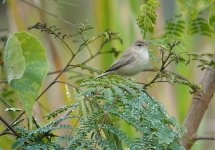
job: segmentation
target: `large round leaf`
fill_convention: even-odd
[[[25,111],[28,117],[30,122],[32,121],[32,111],[33,105],[40,89],[43,80],[46,76],[48,71],[48,63],[46,54],[45,49],[39,41],[35,37],[28,33],[24,32],[19,32],[21,33],[17,33],[10,35],[7,42],[5,51],[4,56],[4,63],[7,71],[8,81],[10,85],[18,94],[20,98],[23,105]]]

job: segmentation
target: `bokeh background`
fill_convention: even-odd
[[[82,23],[87,23],[93,26],[95,28],[89,31],[88,36],[94,36],[107,29],[118,32],[124,43],[122,43],[115,41],[105,47],[105,49],[109,49],[114,46],[117,50],[122,51],[137,39],[143,38],[136,21],[139,8],[143,1],[141,0],[6,0],[4,4],[0,5],[0,37],[8,36],[11,32],[25,31],[30,26],[38,22],[46,23],[48,25],[54,25],[60,28],[62,33],[71,34],[75,32],[80,27]],[[173,86],[166,83],[152,85],[149,90],[150,95],[154,97],[164,105],[170,115],[175,117],[181,125],[190,105],[192,96],[189,92],[190,88],[181,85]],[[65,86],[62,84],[56,84],[34,105],[34,115],[42,122],[44,121],[42,116],[66,104],[70,103],[73,99],[68,99]],[[50,67],[50,71],[61,70],[70,57],[69,53],[61,43],[53,37],[44,33],[37,31],[29,31],[33,34],[41,41],[46,48]],[[176,0],[159,0],[160,6],[157,11],[158,15],[155,28],[154,36],[160,36],[164,31],[166,21],[172,18],[179,10],[179,6]],[[215,42],[214,36],[209,38],[201,35],[191,36],[185,33],[182,37],[185,43],[187,51],[204,52],[214,52]],[[203,76],[204,72],[197,68],[195,63],[192,63],[188,66],[182,64],[170,66],[170,69],[184,76],[191,81],[195,83],[199,83]],[[215,102],[212,100],[202,122],[198,132],[201,135],[215,136]],[[98,57],[89,63],[88,65],[101,70],[105,70],[115,59],[114,55],[109,54]],[[191,148],[194,150],[211,150],[215,149],[215,142],[211,141],[199,141]],[[4,110],[8,107],[2,99],[0,102],[0,115],[5,117],[9,122],[13,120],[16,115],[16,112],[7,112]],[[141,73],[135,77],[137,81],[144,82],[150,81],[153,75],[152,73]],[[67,39],[67,43],[76,50],[77,45],[73,44],[75,40],[80,41],[80,36],[72,39]],[[43,89],[57,75],[54,74],[47,77],[43,85]],[[89,53],[83,51],[78,57],[77,62],[85,58],[89,57]],[[61,80],[66,80],[73,83],[73,81],[68,78],[73,75],[72,72],[66,74],[61,77]],[[0,80],[5,80],[4,70],[1,64],[0,76]],[[95,52],[99,45],[95,44],[91,45],[90,49]],[[22,108],[21,104],[18,101],[12,104],[17,105]],[[3,45],[0,45],[1,54],[3,51]],[[1,85],[0,92],[6,87],[2,86]],[[0,128],[2,129],[5,127],[1,125]],[[152,51],[156,51],[155,47]]]

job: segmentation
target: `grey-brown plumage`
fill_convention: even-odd
[[[130,47],[122,53],[122,54],[107,70],[102,74],[96,77],[97,78],[108,75],[109,74],[116,74],[126,76],[132,76],[137,74],[143,70],[146,66],[148,63],[149,58],[148,49],[149,41],[142,40],[138,40],[134,42],[131,47]]]

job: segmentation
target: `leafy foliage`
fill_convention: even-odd
[[[199,67],[203,70],[207,68],[211,68],[215,66],[214,60],[211,60],[213,54],[199,54],[176,51],[174,47],[178,46],[176,41],[182,41],[183,35],[187,33],[191,35],[199,33],[202,35],[213,36],[214,17],[209,18],[209,26],[206,18],[197,17],[202,10],[210,5],[215,0],[197,0],[195,9],[188,8],[194,1],[189,1],[179,0],[179,2],[187,6],[191,20],[188,20],[181,15],[175,17],[167,23],[165,36],[162,40],[165,45],[160,47],[160,65],[156,70],[156,74],[152,81],[147,84],[144,87],[131,81],[118,76],[110,76],[99,79],[89,79],[93,76],[102,72],[85,64],[100,54],[111,53],[117,56],[119,52],[114,49],[107,51],[102,51],[102,49],[107,42],[116,39],[122,42],[118,34],[108,29],[101,33],[93,37],[85,37],[93,27],[88,24],[81,24],[74,34],[65,34],[56,26],[47,26],[46,24],[38,23],[28,28],[31,29],[36,29],[54,36],[57,39],[61,41],[64,45],[72,54],[71,62],[63,70],[60,75],[67,71],[74,71],[74,68],[79,68],[90,71],[91,75],[87,75],[79,71],[76,76],[83,78],[78,81],[71,77],[69,78],[72,83],[68,82],[55,80],[50,85],[58,82],[63,83],[76,89],[76,95],[79,103],[64,106],[52,112],[46,116],[50,123],[39,126],[35,120],[36,129],[29,130],[22,127],[17,128],[16,125],[25,119],[20,119],[15,123],[10,125],[20,134],[13,145],[13,149],[122,149],[126,148],[135,149],[184,149],[180,145],[182,131],[173,118],[169,117],[161,104],[147,94],[146,90],[148,85],[158,82],[168,82],[172,84],[182,84],[188,86],[192,89],[191,93],[201,90],[199,86],[192,83],[182,76],[168,70],[167,67],[172,64],[184,63],[188,65],[192,59],[200,62]],[[157,15],[155,11],[159,3],[155,0],[144,0],[144,4],[141,5],[137,20],[145,38],[147,32],[153,32]],[[78,53],[85,49],[90,53],[90,58],[83,58],[79,63],[75,65],[71,63]],[[67,44],[66,39],[77,35],[81,37],[72,41],[80,44],[79,48],[75,51]],[[130,137],[128,132],[119,126],[121,122],[128,124],[134,129],[136,133],[135,137]],[[8,100],[12,101],[10,91],[1,94],[0,100],[9,107]],[[90,52],[90,44],[98,40],[102,41],[97,51]],[[23,76],[23,69],[19,69],[17,75]],[[80,86],[77,90],[75,86],[88,77]],[[67,133],[55,131],[60,129],[67,130]],[[13,133],[8,129],[4,134]],[[0,53],[0,64],[4,63],[1,58]],[[16,64],[20,67],[24,64]],[[73,83],[77,83],[74,87]],[[17,110],[13,108],[9,110]]]
[[[179,37],[181,37],[184,32],[185,28],[185,21],[180,17],[182,16],[175,16],[174,19],[170,19],[172,20],[167,21],[166,26],[165,28],[166,32],[165,34],[169,35],[173,35]]]
[[[160,45],[158,49],[159,49],[161,55],[160,56],[160,61],[162,62],[160,68],[156,69],[161,71],[166,69],[170,64],[176,64],[182,63],[186,65],[190,64],[191,61],[197,61],[200,63],[197,67],[203,70],[210,67],[214,68],[214,54],[212,53],[205,53],[191,52],[181,51],[185,48],[183,48],[183,44],[180,41],[176,42],[172,42],[175,41],[179,38],[173,35],[167,34],[160,38],[162,39],[156,40],[158,45]],[[193,90],[194,87],[194,91],[198,89],[198,85],[194,86],[190,86],[191,85],[195,85],[191,83],[190,84],[186,83],[185,85],[189,85]],[[183,79],[183,77],[173,75],[177,78],[181,78],[182,80],[186,80],[185,78]],[[161,78],[166,76],[163,74]],[[170,72],[169,72],[170,74],[172,73]]]
[[[77,90],[76,98],[79,102],[79,108],[75,105],[71,105],[67,107],[61,108],[53,112],[50,116],[55,117],[55,115],[61,113],[68,108],[75,110],[79,109],[80,115],[66,115],[34,130],[30,131],[23,128],[17,128],[20,134],[20,136],[13,145],[13,148],[32,149],[36,147],[37,144],[39,148],[51,149],[95,149],[99,148],[104,149],[112,149],[121,150],[125,148],[136,149],[184,149],[180,145],[182,130],[176,122],[175,119],[168,116],[163,106],[153,98],[148,95],[141,85],[132,82],[119,76],[109,76],[98,79],[92,79],[84,81]],[[137,131],[137,137],[129,137],[127,132],[119,128],[120,119],[128,123]],[[58,129],[64,129],[71,130],[72,134],[70,135],[56,135],[52,132]],[[79,118],[74,126],[59,124],[64,120],[71,119],[73,120]],[[62,144],[62,140],[66,140],[67,145]]]
[[[189,31],[190,31],[191,34],[194,34],[199,33],[203,35],[209,36],[213,36],[212,35],[214,32],[210,27],[208,23],[208,21],[207,21],[203,18],[201,17],[196,18],[195,20],[193,20]]]
[[[138,15],[137,22],[139,26],[139,27],[144,33],[144,38],[147,31],[148,32],[153,32],[154,30],[154,26],[156,19],[157,16],[156,11],[157,7],[158,9],[159,3],[158,4],[157,0],[145,0],[143,4],[140,7]]]
[[[169,38],[163,38],[165,45],[160,47],[161,61],[160,68],[157,68],[158,72],[151,82],[144,86],[132,82],[119,76],[110,76],[97,79],[84,80],[76,90],[76,99],[78,100],[78,104],[73,104],[66,106],[64,106],[51,113],[46,116],[49,119],[55,119],[46,124],[41,126],[37,126],[37,129],[29,131],[23,128],[16,128],[19,133],[19,137],[13,145],[13,148],[27,149],[34,149],[35,147],[47,149],[118,149],[130,148],[131,149],[184,149],[180,145],[182,130],[176,122],[175,119],[168,116],[163,106],[153,98],[148,95],[144,88],[153,83],[163,81],[164,78],[172,84],[182,84],[191,87],[193,93],[201,88],[190,82],[179,75],[169,72],[166,68],[173,63],[177,64],[183,62],[181,63],[189,64],[191,57],[194,59],[203,58],[196,55],[183,52],[177,52],[175,49],[181,42],[169,41]],[[94,37],[85,39],[79,48],[72,56],[75,57],[78,52],[85,48],[88,48],[89,44],[102,37],[103,42],[97,53],[82,63],[76,65],[68,64],[65,70],[77,67],[88,71],[92,74],[96,73],[100,75],[101,71],[87,65],[85,63],[99,54],[103,53],[102,48],[107,42],[113,39],[119,39],[118,34],[108,30],[107,30]],[[128,133],[119,127],[121,121],[125,122],[135,129],[136,137],[130,137]],[[61,135],[54,132],[59,129],[67,129],[71,135]],[[43,24],[36,24],[38,25],[31,28],[43,29],[47,32],[51,29]],[[84,25],[77,31],[86,33],[85,28],[88,29],[87,25]],[[68,119],[71,119],[72,125],[68,124],[61,124],[61,122]],[[60,32],[57,37],[65,42],[63,37]],[[169,32],[166,37],[174,35],[174,32]],[[55,118],[65,112],[65,114],[57,120]],[[74,112],[71,116],[70,113],[75,111],[80,113],[74,115]],[[209,65],[209,62],[202,61],[205,65]],[[180,33],[183,27],[179,30],[175,29],[175,31]],[[55,35],[56,33],[50,31],[50,34]],[[110,53],[115,53],[111,49]],[[169,30],[173,30],[171,27]]]
[[[4,62],[6,67],[8,79],[8,82],[13,89],[17,92],[23,105],[25,111],[30,121],[30,126],[32,122],[32,111],[33,105],[40,89],[43,80],[46,76],[48,71],[48,64],[45,50],[41,43],[33,36],[28,33],[24,32],[19,32],[21,33],[16,33],[10,36],[8,39],[5,49],[4,58]]]
[[[60,30],[61,29],[56,26],[48,26],[47,24],[38,22],[34,25],[31,26],[27,29],[31,30],[34,29],[42,31],[40,32],[45,32],[53,36],[61,41],[71,53],[73,57],[72,56],[73,60],[75,56],[81,51],[85,48],[87,47],[88,51],[93,57],[92,58],[85,61],[82,63],[85,63],[93,58],[99,54],[101,54],[101,50],[104,46],[104,45],[113,40],[119,40],[122,44],[122,40],[120,37],[118,32],[114,32],[108,29],[107,29],[96,36],[89,38],[85,39],[84,34],[87,34],[89,29],[90,30],[94,28],[90,25],[86,23],[87,24],[79,24],[81,25],[76,31],[74,34],[65,34],[60,31]],[[70,38],[79,35],[83,41],[79,47],[78,51],[74,52],[64,39],[66,38]],[[93,56],[93,55],[89,47],[89,45],[99,39],[102,39],[103,41],[99,49],[95,55]],[[117,53],[114,49],[110,52],[114,52],[115,55],[117,55]]]
[[[169,35],[177,37],[182,37],[183,34],[187,33],[191,35],[198,34],[204,35],[207,36],[212,36],[214,32],[206,19],[202,17],[199,17],[191,21],[190,22],[192,23],[185,22],[185,19],[180,15],[178,15],[171,19],[172,20],[167,21],[165,29],[166,30],[165,35]],[[211,23],[212,25],[212,20]],[[187,31],[189,32],[184,32]]]
[[[68,110],[69,109],[71,111],[77,108],[78,104],[70,104],[72,105],[64,106],[52,112],[46,116],[48,118],[46,119],[54,118],[58,115]]]
[[[25,130],[27,129],[20,127],[16,129],[20,132],[20,137],[13,143],[12,148],[16,148],[28,150],[31,149],[37,149],[41,148],[48,149],[63,149],[63,148],[58,141],[56,141],[53,139],[55,136],[52,132],[58,129],[72,129],[74,128],[70,125],[62,124],[58,124],[62,121],[70,118],[74,118],[75,117],[66,116],[65,117],[61,117],[61,118],[51,122],[37,129],[31,131]]]
[[[174,118],[169,117],[163,106],[153,98],[148,95],[146,91],[149,85],[158,82],[168,82],[172,84],[182,84],[190,87],[193,93],[201,89],[199,86],[192,83],[186,79],[179,75],[170,71],[166,70],[169,65],[175,63],[175,64],[182,63],[189,64],[190,60],[197,60],[201,62],[199,66],[202,70],[215,65],[214,61],[211,61],[212,54],[192,54],[184,52],[179,52],[175,51],[175,47],[179,45],[178,39],[182,37],[188,30],[188,25],[190,25],[190,34],[200,33],[204,35],[211,35],[212,30],[210,28],[213,24],[213,20],[210,20],[210,27],[204,18],[198,18],[187,23],[183,17],[180,15],[167,22],[166,32],[162,38],[164,44],[160,48],[160,67],[155,69],[157,73],[151,81],[144,86],[138,84],[119,76],[110,76],[92,80],[91,76],[82,74],[78,72],[82,79],[74,82],[78,84],[83,80],[78,88],[69,83],[56,79],[51,83],[49,87],[53,84],[59,82],[75,88],[77,103],[64,106],[52,112],[46,116],[50,123],[40,126],[34,121],[36,129],[28,130],[23,127],[15,127],[14,123],[12,125],[19,135],[11,148],[18,149],[115,149],[120,150],[125,148],[134,149],[184,149],[180,144],[183,132],[183,130],[176,122]],[[102,51],[103,46],[112,40],[116,39],[122,42],[119,34],[108,29],[95,36],[89,38],[84,36],[94,27],[88,24],[81,24],[74,34],[65,34],[56,26],[51,26],[41,23],[37,23],[27,29],[36,29],[49,34],[60,40],[72,55],[70,60],[65,68],[60,72],[58,77],[65,72],[70,70],[74,72],[74,68],[79,68],[90,71],[91,75],[101,73],[101,71],[85,64],[100,54],[109,53],[116,55],[120,53],[113,48],[109,51]],[[145,37],[146,32],[153,32],[157,15],[155,11],[159,5],[157,0],[145,0],[143,5],[140,6],[137,22]],[[85,48],[90,53],[90,57],[75,65],[70,62]],[[74,51],[65,40],[76,35],[80,36],[81,41],[78,49]],[[128,132],[119,127],[121,122],[128,124],[134,129],[136,133],[135,137],[130,137]],[[96,53],[92,53],[90,49],[90,44],[98,40],[103,40]],[[24,69],[22,68],[17,70],[18,77],[24,75]],[[66,130],[68,134],[63,134],[55,131],[61,129]],[[25,65],[21,60],[21,65],[16,63],[19,67]],[[17,46],[18,51],[23,47]],[[88,80],[84,80],[87,76]],[[71,77],[68,79],[75,79]]]
[[[195,84],[183,78],[178,75],[176,75],[170,72],[166,71],[167,72],[164,72],[160,74],[160,78],[166,78],[166,81],[174,85],[177,84],[184,85],[190,87],[191,89],[190,93],[192,94],[197,92],[201,90],[201,86],[197,84]]]
[[[173,65],[173,64],[177,65],[180,63],[187,65],[189,64],[191,60],[194,60],[190,53],[183,51],[181,52],[177,50],[180,49],[181,51],[181,42],[179,41],[171,42],[167,42],[172,40],[169,39],[171,36],[173,41],[175,36],[169,35],[171,34],[167,34],[161,39],[156,41],[160,44],[159,48],[158,48],[160,52],[159,60],[161,63],[159,67],[153,68],[149,68],[145,70],[147,70],[157,72],[157,73],[150,82],[145,85],[146,88],[152,84],[162,82],[167,82],[174,85],[177,84],[179,84],[187,86],[191,88],[190,94],[191,93],[196,93],[196,92],[201,90],[201,87],[198,85],[191,82],[179,74],[173,72],[168,70],[167,69],[169,65]]]
[[[96,79],[84,81],[79,88],[80,93],[76,95],[79,100],[86,104],[85,106],[90,110],[81,117],[79,128],[75,129],[74,139],[69,144],[69,149],[78,149],[82,148],[89,149],[98,147],[105,149],[122,149],[121,145],[126,145],[129,149],[181,149],[180,144],[181,132],[179,127],[173,118],[168,117],[167,114],[162,105],[148,95],[141,86],[123,78],[118,76],[111,76],[109,77],[104,77],[101,79]],[[129,138],[125,132],[118,128],[118,120],[123,120],[134,127],[139,135],[135,138]],[[117,139],[113,141],[110,137]]]
[[[215,28],[215,15],[213,13],[209,18],[209,25],[210,27],[214,32]]]
[[[198,67],[202,70],[212,68],[212,69],[215,68],[215,64],[214,55],[210,53],[205,53],[201,54],[195,53],[189,53],[188,56],[189,54],[192,58],[192,60],[195,60],[200,62],[200,64],[196,67]]]

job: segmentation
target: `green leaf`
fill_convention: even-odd
[[[212,29],[215,30],[215,15],[211,15],[213,16],[210,16],[209,20],[209,24]]]
[[[91,112],[83,114],[80,119],[79,127],[74,130],[74,138],[69,143],[69,149],[75,149],[82,148],[91,149],[92,143],[97,143],[102,148],[106,147],[110,149],[120,149],[123,145],[123,148],[134,149],[158,149],[183,149],[180,144],[183,132],[181,127],[176,123],[175,118],[169,117],[163,106],[157,101],[146,93],[144,88],[140,85],[127,80],[120,76],[112,75],[101,78],[85,80],[80,85],[76,98],[82,103],[88,103],[84,109],[91,109]],[[122,121],[125,122],[136,131],[134,136],[130,137],[128,132],[117,125]],[[99,133],[100,131],[104,132],[104,136]],[[90,135],[92,139],[89,139]],[[97,134],[96,131],[99,131]]]
[[[192,22],[191,26],[189,30],[190,34],[195,34],[199,33],[206,36],[212,36],[212,35],[214,32],[210,27],[208,24],[207,20],[201,17],[199,17],[194,20]]]
[[[208,23],[210,27],[214,32],[215,30],[215,5],[214,5],[210,7],[209,12]]]
[[[143,30],[144,32],[144,37],[146,32],[153,32],[154,30],[154,26],[156,19],[157,16],[156,11],[157,7],[158,9],[159,3],[156,1],[158,0],[146,0],[148,1],[144,1],[146,2],[140,6],[140,9],[138,15],[137,22],[139,26],[139,28]]]
[[[43,80],[46,76],[48,72],[48,63],[46,55],[45,49],[42,45],[38,40],[37,38],[28,33],[24,32],[21,32],[10,35],[10,36],[7,42],[5,50],[4,57],[5,66],[7,71],[8,81],[10,85],[18,94],[23,105],[25,112],[26,112],[30,122],[31,124],[32,118],[32,111],[33,105],[37,96]]]
[[[25,61],[25,57],[23,55],[21,44],[19,40],[16,36],[12,35],[10,35],[7,42],[6,47],[6,51],[4,55],[4,59],[5,65],[7,69],[7,75],[9,84],[13,79],[18,79],[22,77],[26,69]]]
[[[174,16],[174,18],[171,18],[173,19],[167,21],[165,29],[166,31],[166,33],[164,34],[169,35],[175,36],[177,37],[181,37],[185,31],[186,30],[185,27],[185,22],[181,16]]]

